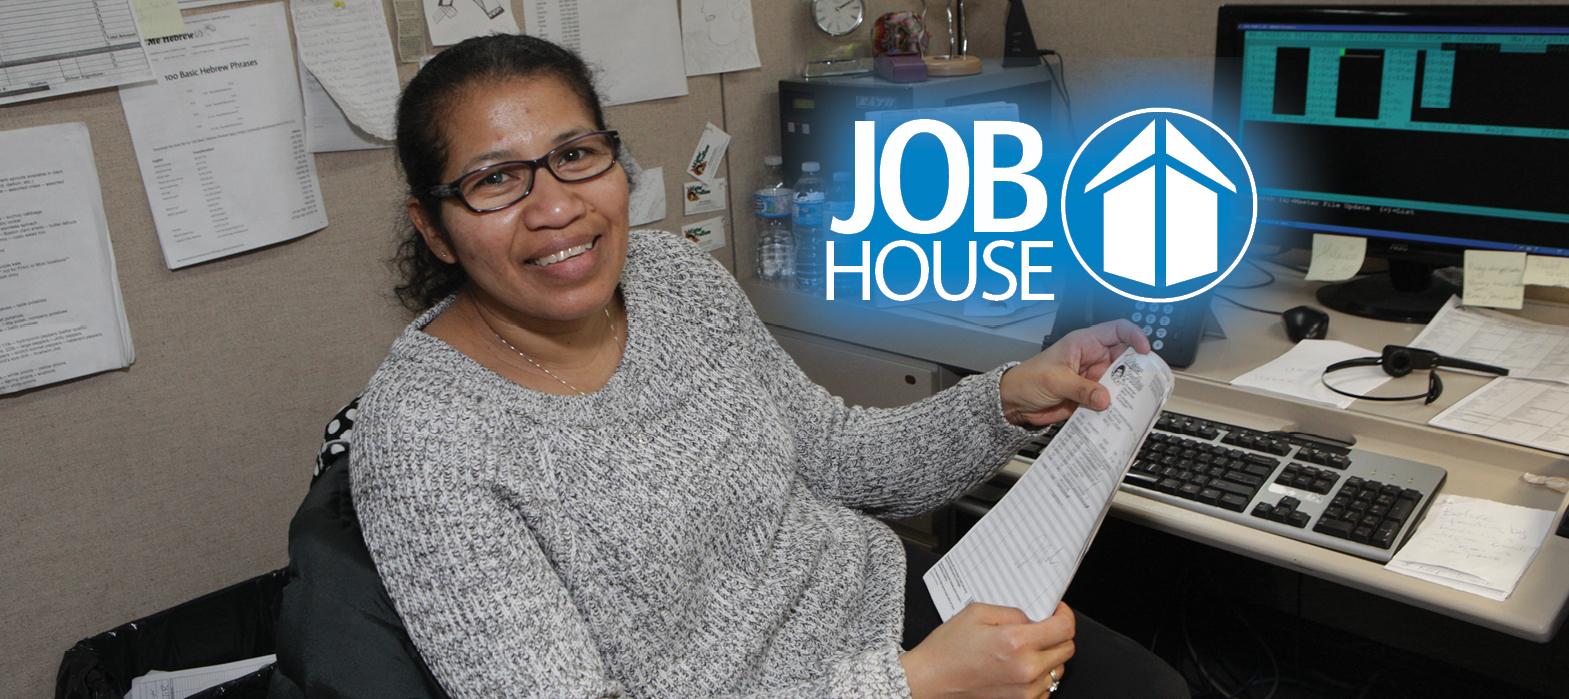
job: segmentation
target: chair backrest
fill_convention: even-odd
[[[305,499],[289,526],[290,581],[283,591],[283,604],[276,631],[278,671],[308,697],[362,697],[378,699],[447,699],[447,695],[436,682],[405,630],[365,545],[350,494],[347,440],[336,440],[341,449],[330,449],[335,438],[329,423],[328,444],[324,445],[318,472]],[[351,429],[337,420],[352,419],[353,402],[334,420],[339,436]]]

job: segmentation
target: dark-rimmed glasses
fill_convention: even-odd
[[[467,173],[450,183],[431,187],[429,194],[438,198],[455,197],[473,213],[486,213],[506,208],[522,200],[532,191],[537,169],[546,169],[561,183],[571,183],[584,181],[605,173],[616,163],[619,146],[618,131],[609,130],[585,134],[561,144],[540,158],[532,160],[509,161],[493,164]]]

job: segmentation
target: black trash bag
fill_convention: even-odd
[[[132,680],[152,670],[170,671],[217,665],[275,653],[274,626],[279,613],[283,588],[288,580],[288,569],[279,569],[209,594],[83,640],[65,652],[57,676],[55,699],[122,699],[130,689]],[[197,695],[205,699],[262,696],[236,693],[251,674]],[[271,666],[251,675],[262,674],[261,685],[264,689]],[[223,687],[223,693],[207,694]]]

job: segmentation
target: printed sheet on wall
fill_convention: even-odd
[[[0,395],[131,365],[134,355],[105,215],[97,171],[86,125],[78,122],[0,132],[0,223]]]
[[[120,88],[120,96],[167,266],[174,270],[303,236],[327,226],[314,160],[307,149],[302,99],[283,4],[273,3],[186,17],[188,33],[150,42],[149,55],[161,83]]]

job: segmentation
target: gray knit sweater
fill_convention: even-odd
[[[398,339],[362,397],[351,452],[353,496],[371,554],[409,633],[439,681],[455,697],[908,697],[909,689],[899,659],[905,558],[897,537],[874,517],[895,518],[932,510],[996,471],[1029,434],[1003,420],[996,372],[970,378],[932,398],[895,410],[848,408],[806,377],[772,338],[731,276],[696,246],[668,233],[634,230],[621,285],[628,314],[625,355],[608,385],[588,396],[559,396],[522,389],[421,330],[451,299],[417,318]]]

